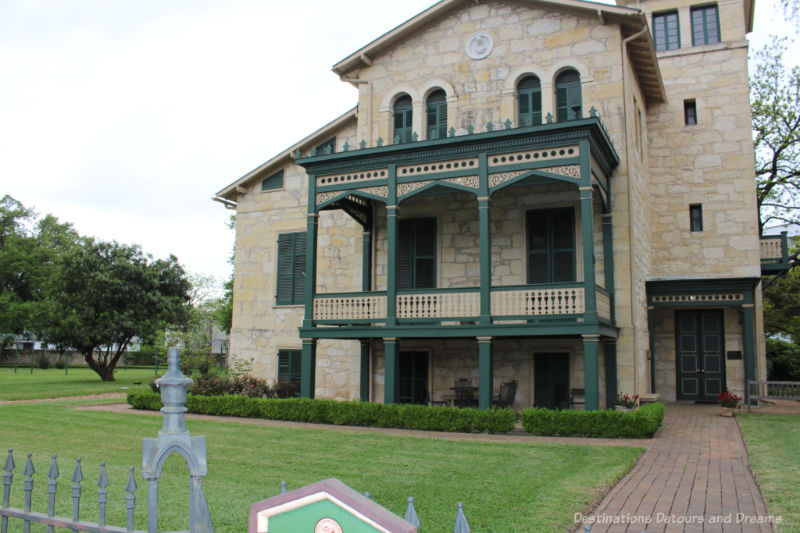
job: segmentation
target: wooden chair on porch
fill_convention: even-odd
[[[503,408],[513,405],[518,383],[514,380],[509,382],[503,383],[500,386],[499,394],[493,400],[492,405]]]

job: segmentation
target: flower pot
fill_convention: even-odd
[[[733,417],[734,415],[734,409],[729,407],[721,407],[721,414],[722,416]]]

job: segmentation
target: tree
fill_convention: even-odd
[[[190,284],[183,269],[174,256],[166,260],[154,260],[141,252],[139,247],[84,238],[79,246],[73,247],[65,253],[49,292],[48,316],[43,327],[44,336],[48,342],[72,347],[82,354],[87,364],[105,381],[114,381],[114,369],[134,337],[151,337],[168,324],[183,323],[187,318],[187,307],[190,297]]]
[[[751,80],[751,97],[757,185],[757,203],[759,214],[759,230],[762,235],[765,227],[774,222],[793,224],[800,222],[800,68],[787,69],[783,62],[783,55],[786,50],[786,40],[773,37],[771,43],[756,53],[758,66]]]

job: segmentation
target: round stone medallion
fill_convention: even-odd
[[[467,55],[472,59],[477,60],[483,59],[489,56],[493,49],[494,45],[494,41],[491,35],[485,32],[477,32],[470,37],[467,41],[465,47]]]

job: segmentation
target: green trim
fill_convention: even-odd
[[[756,357],[755,334],[755,328],[754,311],[753,307],[744,307],[742,311],[743,315],[742,325],[743,331],[743,345],[745,373],[745,380],[744,385],[746,391],[747,389],[747,382],[756,380]]]
[[[647,311],[649,342],[649,349],[651,361],[650,367],[650,379],[651,393],[656,393],[656,384],[655,357],[655,309],[651,307]]]
[[[753,291],[760,282],[762,278],[736,278],[687,279],[652,281],[646,282],[648,305],[659,308],[694,307],[739,307],[745,304],[754,304],[754,298]],[[666,296],[684,294],[705,295],[725,293],[739,293],[743,295],[743,300],[722,300],[700,301],[683,300],[676,302],[654,302],[653,297],[658,296]]]
[[[780,233],[780,235],[774,236],[764,236],[760,237],[760,241],[769,240],[781,240],[781,256],[773,258],[761,258],[761,267],[762,275],[766,273],[777,273],[787,271],[791,268],[791,264],[789,260],[789,250],[788,235],[786,231]]]
[[[278,234],[277,259],[277,264],[275,280],[276,300],[276,305],[296,305],[307,303],[309,293],[307,288],[308,240],[306,232]]]
[[[270,176],[262,180],[261,185],[261,191],[263,192],[276,190],[280,190],[284,188],[284,170],[282,169]]]
[[[302,350],[278,350],[278,373],[277,378],[278,382],[288,382],[296,385],[298,395],[300,392],[302,377]]]
[[[371,230],[363,232],[362,237],[362,292],[368,292],[371,290],[372,278],[372,241],[373,233]]]
[[[652,14],[653,42],[656,51],[662,51],[680,49],[681,45],[680,32],[680,22],[679,15],[677,10],[670,10]],[[675,31],[675,40],[670,40],[670,30],[671,22]]]
[[[416,321],[409,325],[381,326],[366,326],[358,325],[347,327],[299,328],[299,336],[303,338],[355,339],[384,338],[388,337],[399,338],[467,338],[484,336],[489,337],[534,337],[555,336],[598,335],[609,338],[618,338],[619,328],[605,323],[591,324],[580,323],[573,320],[569,322],[538,324],[494,324],[490,326],[482,326],[477,324],[440,325],[434,324],[426,325]]]
[[[708,44],[716,44],[721,42],[721,32],[719,20],[719,10],[717,4],[708,4],[710,5],[692,6],[690,10],[690,20],[692,36],[692,46],[700,46]],[[710,28],[711,19],[710,14],[713,12],[715,28]],[[695,15],[700,14],[701,19],[699,22],[699,27]]]
[[[598,319],[597,308],[595,270],[593,220],[593,199],[591,190],[580,190],[583,265],[583,270],[585,301],[585,321],[589,323],[596,323]]]
[[[613,245],[613,225],[611,216],[604,216],[602,220],[604,259],[604,267],[605,289],[609,296],[611,313],[611,321],[615,322],[616,317],[615,294],[614,260]]]

